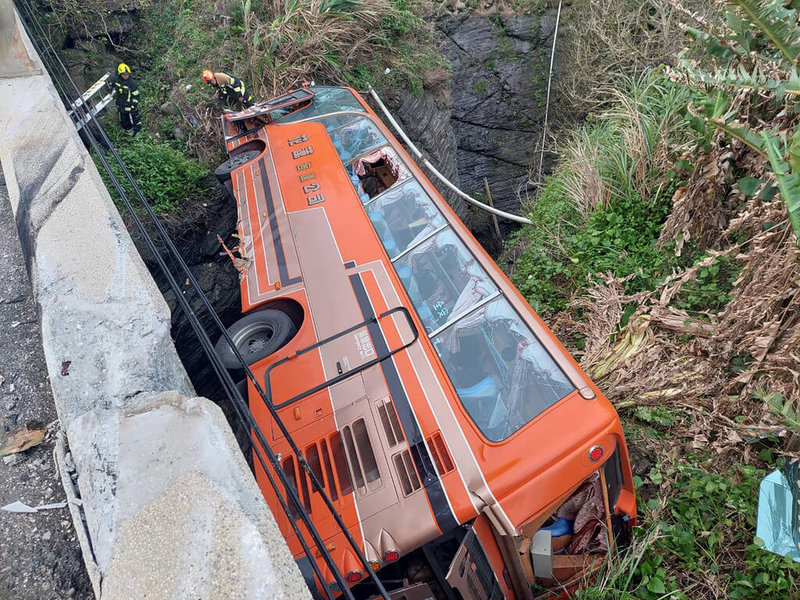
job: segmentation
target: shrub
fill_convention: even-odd
[[[674,150],[693,135],[685,116],[685,107],[691,95],[686,88],[664,79],[659,71],[652,71],[635,80],[628,80],[626,89],[615,94],[616,102],[601,116],[576,130],[566,144],[556,173],[548,179],[530,214],[534,226],[521,229],[510,243],[517,251],[512,273],[513,280],[536,310],[547,313],[566,309],[573,294],[585,285],[589,274],[609,272],[618,277],[635,276],[627,284],[628,293],[648,289],[668,274],[679,259],[656,246],[662,226],[672,206],[672,195],[681,181],[682,171]]]
[[[679,4],[686,10],[676,10],[675,3],[668,0],[579,0],[565,16],[565,40],[562,47],[569,46],[568,68],[563,69],[561,84],[572,104],[584,109],[607,103],[611,89],[625,87],[619,83],[621,77],[635,77],[653,66],[673,63],[678,52],[684,44],[682,22],[686,20],[687,12],[698,13],[718,19],[718,8],[714,0],[681,0]]]
[[[184,204],[200,200],[209,196],[209,171],[195,160],[188,159],[182,152],[169,144],[161,142],[143,133],[131,140],[117,132],[110,134],[118,152],[146,198],[158,213],[174,213]],[[120,167],[115,162],[111,161],[112,170],[117,178],[121,181],[128,197],[133,200],[135,196],[132,188],[125,178]],[[102,168],[97,165],[111,193],[116,194],[113,186]]]

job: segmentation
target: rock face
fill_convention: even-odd
[[[458,186],[460,182],[456,160],[458,144],[452,125],[452,113],[446,100],[428,91],[419,96],[409,93],[405,94],[396,113],[407,134],[428,157],[431,162],[451,181]],[[466,216],[466,203],[457,194],[448,191],[444,197],[462,219]],[[437,185],[437,189],[444,190],[444,186]],[[439,183],[428,173],[435,184]]]
[[[60,14],[53,10],[52,3],[38,2],[36,8],[41,20],[46,23],[52,43],[58,47],[59,53],[76,85],[81,91],[85,90],[107,72],[115,73],[117,65],[120,61],[120,49],[124,47],[128,37],[138,25],[139,11],[148,4],[145,0],[92,0],[81,5],[79,12]],[[124,60],[129,63],[135,73],[139,67],[135,59],[127,56]]]
[[[538,151],[541,146],[550,52],[555,25],[555,11],[549,10],[540,15],[495,15],[490,17],[467,13],[443,18],[436,26],[443,54],[451,63],[452,73],[446,90],[427,90],[419,97],[408,93],[395,110],[408,134],[430,156],[433,163],[460,188],[477,199],[485,201],[484,177],[488,182],[496,208],[517,214],[528,190],[529,170],[538,166]],[[484,212],[477,213],[452,193],[447,198],[458,214],[466,220],[481,241],[492,251],[492,240],[485,230],[490,223]]]
[[[463,18],[450,18],[440,23],[439,29],[446,38],[443,52],[453,65],[452,92],[452,124],[458,142],[457,163],[463,189],[473,195],[483,193],[483,178],[487,177],[496,207],[511,212],[519,212],[518,193],[525,193],[529,170],[541,141],[546,92],[549,45],[552,32],[548,20],[535,16],[518,16],[498,17],[493,20],[475,16]]]
[[[238,273],[217,239],[218,234],[229,248],[235,247],[238,242],[234,236],[237,217],[235,201],[222,185],[215,185],[207,206],[201,211],[196,209],[193,221],[173,224],[169,227],[173,241],[202,289],[227,327],[241,316],[241,309]],[[144,257],[172,312],[172,336],[182,362],[186,367],[198,392],[214,400],[226,397],[186,317],[153,257],[145,252]],[[203,307],[200,299],[188,290],[185,296],[215,343],[221,334]],[[221,406],[227,415],[228,408],[225,403]]]

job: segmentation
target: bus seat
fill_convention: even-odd
[[[456,388],[457,394],[475,422],[484,433],[490,437],[500,429],[501,435],[504,431],[508,412],[500,396],[497,383],[493,377],[488,376],[469,388]]]
[[[466,388],[457,388],[457,393],[462,400],[467,398],[476,400],[487,399],[491,397],[496,397],[497,393],[497,385],[493,377],[487,376],[476,384]]]

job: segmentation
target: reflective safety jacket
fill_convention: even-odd
[[[113,82],[113,87],[116,97],[116,102],[118,110],[128,112],[135,108],[138,108],[139,96],[138,84],[133,77],[129,75],[127,79],[123,79],[120,74],[116,78]]]
[[[220,72],[214,74],[219,97],[224,104],[231,106],[241,101],[245,105],[253,101],[251,93],[247,90],[244,83],[237,77],[229,75],[225,73]]]

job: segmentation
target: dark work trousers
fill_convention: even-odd
[[[141,129],[141,122],[137,107],[132,107],[130,111],[127,111],[123,108],[119,108],[120,119],[122,128],[127,131],[132,129],[134,133],[138,133]]]

